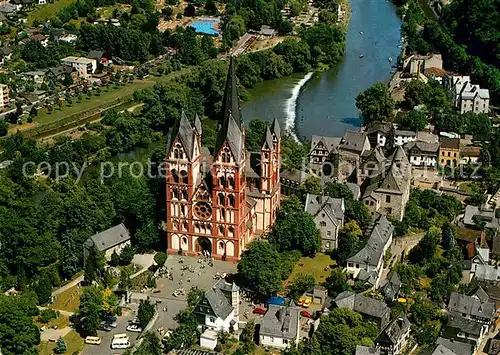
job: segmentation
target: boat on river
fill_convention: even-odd
[[[360,59],[364,57],[364,55],[362,53],[359,57]]]

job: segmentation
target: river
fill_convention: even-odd
[[[378,81],[389,81],[400,50],[400,30],[401,22],[396,13],[396,9],[392,2],[384,0],[350,0],[352,11],[347,33],[346,54],[342,62],[335,67],[323,72],[288,77],[259,83],[249,90],[250,100],[241,107],[246,123],[256,117],[271,121],[275,117],[279,118],[283,126],[301,138],[309,140],[312,134],[332,136],[340,136],[348,129],[357,129],[361,123],[355,104],[356,95]],[[388,61],[390,57],[394,58],[392,62]]]

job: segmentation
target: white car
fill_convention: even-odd
[[[132,325],[134,324],[127,326],[126,330],[132,332],[138,332],[138,333],[142,332],[142,328],[140,326],[136,325]]]

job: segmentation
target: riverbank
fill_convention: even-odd
[[[370,0],[350,0],[349,22],[347,28],[345,54],[340,62],[332,67],[321,72],[314,72],[306,83],[300,82],[304,79],[305,74],[258,83],[248,91],[250,99],[242,108],[245,121],[248,122],[257,117],[270,122],[276,116],[284,127],[290,124],[290,100],[300,86],[299,94],[296,96],[294,126],[296,136],[303,141],[308,141],[313,134],[328,136],[342,136],[347,129],[357,130],[362,125],[355,103],[355,99],[359,92],[380,81],[386,82],[390,80],[394,62],[389,62],[388,57],[397,58],[399,53],[401,21],[397,15],[395,6],[390,2]]]

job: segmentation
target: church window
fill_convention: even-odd
[[[222,162],[226,162],[226,153],[223,152],[221,155],[222,159]]]
[[[187,190],[183,190],[182,193],[182,195],[183,199],[187,200],[188,198],[188,192]]]
[[[267,159],[269,158],[269,154],[267,153],[268,152],[264,153],[264,158]]]
[[[182,170],[181,173],[182,181],[184,184],[188,184],[188,175],[186,171],[184,170]]]
[[[184,222],[183,225],[185,231],[189,230],[188,229],[188,223],[186,222]]]
[[[234,208],[235,206],[235,200],[234,195],[230,195],[228,196],[229,200],[229,206]]]
[[[219,205],[220,205],[224,206],[225,204],[225,202],[224,195],[221,193],[218,194]]]
[[[224,242],[220,241],[222,242],[219,242],[219,249],[222,249],[223,250],[225,246]]]
[[[178,199],[178,194],[177,190],[173,189],[172,192],[172,199]]]
[[[188,243],[188,241],[187,236],[186,238],[185,236],[181,238],[182,245],[187,245]]]
[[[229,187],[233,189],[234,189],[235,185],[235,181],[233,177],[229,177],[228,181],[229,183]]]
[[[221,225],[219,227],[219,233],[223,235],[224,235],[224,227],[225,226]]]
[[[229,236],[233,237],[234,235],[234,231],[235,231],[234,227],[230,226],[228,229],[228,232]]]
[[[222,154],[222,162],[226,163],[230,163],[231,161],[231,156],[230,152],[228,148],[225,148],[223,153]]]
[[[220,185],[223,187],[227,187],[227,178],[226,180],[225,176],[221,176],[220,179]]]
[[[175,183],[179,183],[179,177],[178,173],[176,169],[172,169],[171,172],[172,178],[173,176],[173,180]]]

